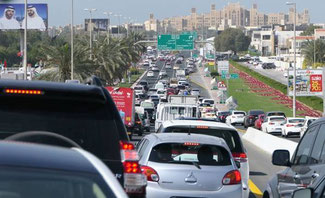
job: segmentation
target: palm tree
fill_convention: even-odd
[[[315,40],[317,41],[310,41],[310,40],[305,42],[302,47],[302,52],[305,57],[306,64],[309,65],[313,65],[314,61],[315,63],[317,65],[324,64],[325,62],[325,41],[320,39]],[[314,60],[314,56],[316,59]]]
[[[43,71],[37,79],[42,80],[62,82],[71,78],[71,53],[70,44],[64,41],[63,39],[57,38],[48,45],[42,47],[42,55],[44,58],[46,65],[47,65]],[[78,39],[75,43],[75,47],[74,54],[75,58],[74,65],[74,78],[82,81],[86,80],[89,76],[93,74],[96,68],[91,60],[88,59],[89,49],[88,47],[84,46],[82,42],[78,42]]]

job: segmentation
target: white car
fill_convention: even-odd
[[[244,119],[246,115],[246,112],[244,111],[232,111],[232,112],[228,117],[227,115],[226,122],[228,125],[232,125],[239,124],[244,125]]]
[[[159,72],[159,68],[156,66],[154,66],[150,69],[154,72]]]
[[[167,72],[165,70],[161,70],[159,74],[159,76],[163,76],[161,77],[166,76],[167,76]]]
[[[170,63],[168,61],[165,66],[165,69],[172,69],[172,67]]]
[[[285,121],[287,119],[283,116],[268,116],[270,117],[266,117],[263,122],[261,127],[263,132],[274,134],[282,134],[282,125]]]
[[[145,92],[145,88],[143,86],[139,85],[137,86],[135,86],[134,89],[135,94],[144,94]]]
[[[147,73],[147,77],[154,77],[154,72],[152,71],[148,71]]]
[[[284,137],[288,137],[290,135],[299,135],[297,136],[301,137],[301,130],[305,121],[305,119],[303,118],[298,118],[288,117],[282,125],[282,136]]]
[[[164,90],[165,89],[165,85],[162,83],[158,83],[155,85],[155,89],[160,90]]]
[[[166,99],[167,97],[166,91],[161,89],[158,89],[156,93],[159,97],[161,99]]]
[[[302,128],[301,129],[300,137],[302,137],[307,129],[311,123],[320,118],[318,117],[314,117],[306,116],[305,119],[305,121]]]
[[[191,95],[198,96],[200,95],[200,90],[198,89],[192,89],[191,91]]]

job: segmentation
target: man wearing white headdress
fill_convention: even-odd
[[[27,28],[29,29],[33,29],[46,30],[46,27],[43,20],[38,14],[36,8],[33,6],[28,6],[27,11]],[[22,27],[24,30],[25,26],[25,18],[22,23]]]
[[[18,21],[16,20],[15,15],[15,8],[12,6],[7,6],[4,11],[3,17],[1,18],[0,19],[0,29],[20,29],[20,25]]]

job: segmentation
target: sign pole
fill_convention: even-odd
[[[24,79],[27,80],[27,0],[25,0],[24,11],[25,9],[25,22],[24,26],[25,24],[24,33],[24,52],[23,57],[24,55],[23,61],[24,75]]]
[[[322,86],[323,84],[322,89],[323,103],[323,117],[325,117],[325,93],[324,89],[325,83],[325,77],[324,79],[325,75],[325,67],[323,67],[322,71],[323,69],[322,76]]]

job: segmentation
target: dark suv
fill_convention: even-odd
[[[262,66],[263,69],[276,69],[276,67],[274,63],[263,63]]]
[[[272,164],[280,166],[286,166],[286,169],[278,173],[270,180],[264,193],[263,197],[284,197],[292,193],[299,188],[304,187],[310,187],[315,189],[324,180],[325,174],[325,148],[324,144],[325,140],[325,118],[321,118],[311,123],[304,135],[300,141],[295,151],[291,160],[289,151],[285,150],[278,150],[274,151],[272,158]]]
[[[32,131],[40,131],[56,133],[72,140],[86,150],[92,153],[102,160],[112,171],[116,176],[124,187],[129,195],[144,196],[145,191],[145,187],[128,181],[142,178],[143,175],[138,173],[132,175],[125,166],[129,161],[137,163],[136,159],[130,159],[120,154],[124,152],[132,152],[134,147],[129,141],[125,128],[117,109],[108,91],[103,86],[47,82],[39,81],[11,81],[0,80],[0,113],[1,117],[0,122],[0,140],[21,132]]]
[[[264,114],[264,111],[262,110],[252,110],[248,111],[248,112],[244,119],[244,127],[247,128],[247,127],[254,126],[256,120],[257,120],[259,115]]]

